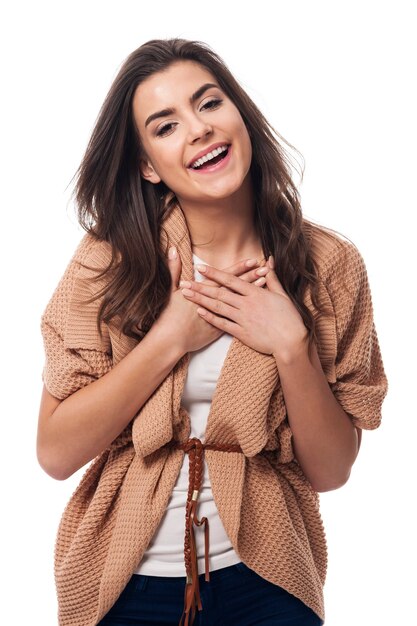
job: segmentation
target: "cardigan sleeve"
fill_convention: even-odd
[[[41,332],[43,340],[45,357],[42,373],[42,380],[49,392],[55,397],[62,400],[81,388],[98,379],[110,370],[112,366],[111,347],[107,327],[102,325],[103,337],[100,339],[96,326],[96,317],[99,303],[83,304],[84,297],[91,296],[91,282],[79,262],[91,261],[93,247],[95,243],[91,236],[85,235],[67,266],[47,305],[41,316]]]
[[[325,284],[333,306],[336,326],[337,350],[335,365],[335,375],[336,381],[330,384],[333,393],[340,404],[356,426],[362,429],[375,429],[380,425],[382,403],[388,391],[388,383],[384,369],[379,342],[374,321],[372,297],[364,259],[354,244],[349,241],[339,240],[336,252],[334,251],[328,265]]]

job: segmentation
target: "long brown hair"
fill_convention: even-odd
[[[238,109],[247,128],[252,142],[252,160],[250,169],[255,197],[255,219],[265,256],[274,255],[277,275],[300,314],[308,330],[309,346],[316,339],[314,317],[302,301],[306,288],[310,286],[311,301],[320,312],[317,294],[317,272],[303,228],[304,219],[302,215],[299,195],[291,177],[291,162],[287,153],[274,135],[291,147],[267,121],[261,112],[239,84],[221,58],[204,42],[174,38],[150,40],[131,53],[123,63],[107,95],[100,111],[83,159],[76,173],[75,198],[79,221],[84,230],[94,237],[111,245],[112,257],[109,266],[96,278],[106,277],[105,288],[92,299],[102,297],[97,322],[99,333],[101,321],[108,323],[117,316],[121,330],[125,335],[140,339],[150,328],[168,302],[171,288],[171,278],[165,251],[160,248],[160,230],[164,219],[177,201],[175,195],[163,182],[152,184],[140,176],[139,157],[142,151],[132,112],[132,101],[136,88],[151,75],[166,69],[170,64],[182,60],[194,60],[213,74],[221,88]]]

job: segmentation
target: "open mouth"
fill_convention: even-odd
[[[199,171],[209,169],[211,168],[222,161],[226,158],[228,157],[230,150],[231,143],[227,145],[227,150],[224,151],[219,154],[212,159],[209,160],[205,162],[201,165],[197,167],[189,167],[194,171]]]

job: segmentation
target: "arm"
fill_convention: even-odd
[[[276,360],[288,415],[288,420],[293,436],[294,453],[304,473],[315,491],[322,492],[338,488],[347,482],[351,468],[358,453],[360,442],[360,429],[355,428],[350,418],[338,402],[332,392],[322,368],[315,345],[314,344],[311,362],[308,356],[307,349],[303,349],[291,359],[284,362],[276,356]]]
[[[342,242],[329,259],[323,278],[334,312],[337,352],[335,356],[335,381],[329,383],[322,369],[315,344],[310,360],[303,342],[298,342],[292,351],[284,358],[276,358],[288,413],[288,420],[294,436],[293,440],[295,454],[306,475],[317,491],[326,491],[340,487],[346,482],[358,452],[361,439],[361,429],[373,429],[379,426],[381,419],[381,406],[388,388],[373,316],[372,298],[365,264],[362,255],[352,243]]]
[[[67,478],[106,449],[123,430],[184,354],[171,339],[155,327],[153,327],[135,348],[104,376],[82,388],[61,401],[53,397],[44,385],[39,415],[37,439],[37,457],[42,468],[52,477],[61,480]]]

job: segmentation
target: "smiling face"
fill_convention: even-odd
[[[163,181],[175,194],[180,202],[200,202],[229,197],[241,187],[249,171],[252,157],[252,149],[249,135],[238,109],[221,89],[213,75],[198,63],[189,60],[175,62],[164,71],[153,74],[137,87],[133,99],[133,113],[145,157],[140,162],[141,176],[154,184]],[[208,153],[212,145],[229,146],[226,158],[216,166],[198,171],[189,166],[202,153]]]

